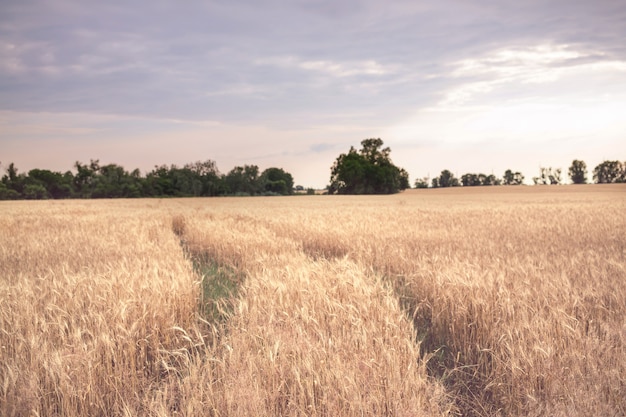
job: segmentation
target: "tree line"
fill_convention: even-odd
[[[410,187],[407,171],[393,164],[390,157],[390,148],[382,148],[384,142],[379,138],[372,138],[361,141],[362,148],[358,151],[352,146],[348,153],[339,155],[331,169],[330,183],[328,190],[330,194],[382,194],[395,193]],[[523,185],[525,177],[522,173],[507,169],[501,179],[492,174],[488,175],[481,173],[467,173],[458,178],[449,170],[445,169],[438,176],[431,179],[427,177],[417,179],[414,184],[414,188],[440,188],[462,186],[478,186]],[[626,162],[614,161],[605,161],[595,167],[593,171],[593,180],[597,183],[626,183]],[[562,172],[560,168],[556,169],[551,168],[541,168],[538,176],[533,178],[534,184],[540,185],[562,184]],[[584,184],[588,182],[586,162],[579,160],[574,160],[568,171],[569,176],[573,184]]]
[[[0,200],[16,199],[112,198],[161,197],[199,197],[237,195],[245,196],[266,195],[289,195],[294,193],[294,184],[292,175],[280,168],[271,167],[261,172],[256,165],[237,166],[226,174],[220,173],[215,162],[211,160],[189,163],[181,167],[174,165],[156,166],[143,177],[138,169],[129,172],[117,164],[101,165],[98,160],[91,160],[88,165],[77,161],[74,165],[75,171],[58,172],[33,168],[27,173],[19,173],[13,163],[9,164],[0,182]],[[331,168],[330,184],[326,187],[329,194],[392,194],[411,187],[407,171],[393,164],[390,157],[390,147],[383,148],[383,142],[379,137],[362,140],[360,150],[351,147],[348,153],[340,154]],[[522,185],[525,178],[522,173],[507,169],[502,177],[480,173],[467,173],[458,178],[447,168],[434,178],[420,178],[415,181],[414,188],[438,188],[462,186]],[[598,183],[626,183],[626,162],[606,160],[592,170],[593,182]],[[562,184],[562,169],[542,168],[537,176],[532,178],[535,185]],[[584,184],[588,182],[586,162],[575,159],[567,172],[573,184]]]
[[[489,175],[470,173],[465,174],[458,178],[449,170],[443,170],[439,176],[434,178],[430,182],[427,177],[415,181],[415,188],[435,188],[461,186],[523,185],[525,177],[519,172],[514,172],[508,169],[500,179],[493,174]],[[607,160],[596,166],[592,171],[593,181],[598,184],[611,183],[626,183],[626,162],[612,161]],[[561,168],[541,167],[538,176],[532,178],[534,185],[556,185],[564,183]],[[581,160],[574,160],[568,170],[568,176],[573,184],[588,184],[588,172],[586,163]]]
[[[220,173],[215,162],[211,160],[189,163],[181,167],[174,165],[156,166],[143,177],[138,169],[129,172],[121,166],[116,164],[101,165],[99,160],[91,160],[88,165],[77,161],[74,165],[75,171],[58,172],[41,169],[33,169],[25,173],[20,173],[13,163],[9,164],[0,182],[0,199],[53,199],[76,198],[115,198],[216,196],[231,195],[288,195],[294,193],[294,184],[292,175],[280,168],[271,167],[261,172],[256,165],[237,166],[225,175]]]

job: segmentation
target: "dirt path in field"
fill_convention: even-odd
[[[177,221],[185,224],[180,235],[188,251],[222,268],[245,273],[223,340],[225,372],[224,381],[224,398],[233,414],[280,415],[295,415],[303,412],[308,415],[445,415],[450,409],[443,388],[426,374],[426,365],[421,361],[412,324],[401,309],[394,295],[378,277],[327,247],[317,248],[287,236],[279,236],[275,231],[253,218],[231,216],[215,221],[209,219],[186,219]]]

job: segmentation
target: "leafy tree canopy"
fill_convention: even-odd
[[[619,161],[605,161],[595,167],[593,172],[593,176],[594,180],[598,183],[622,183],[626,182],[626,162],[623,163]]]
[[[433,188],[447,187],[451,187],[460,186],[459,180],[454,175],[452,172],[446,169],[442,171],[439,177],[433,178],[432,183]]]
[[[535,185],[556,185],[561,184],[561,168],[554,169],[551,167],[548,168],[542,167],[540,169],[540,176],[533,178]]]
[[[280,168],[273,167],[265,170],[261,175],[260,180],[266,192],[284,195],[288,195],[293,194],[294,186],[293,176]]]
[[[502,184],[507,185],[522,185],[524,180],[524,175],[523,175],[519,172],[513,172],[512,170],[508,169],[504,172]]]
[[[394,165],[390,158],[390,147],[382,148],[384,142],[379,138],[372,138],[361,141],[362,148],[358,151],[351,147],[347,154],[341,154],[332,166],[330,182],[328,189],[330,194],[336,193],[341,194],[387,194],[396,193],[410,187],[407,171]]]
[[[290,174],[279,168],[269,168],[259,175],[259,168],[255,165],[247,165],[235,167],[226,175],[220,174],[215,162],[210,160],[188,163],[181,168],[175,165],[165,165],[157,166],[143,177],[138,169],[128,172],[122,166],[115,164],[102,165],[98,160],[92,160],[87,165],[77,161],[74,165],[75,173],[68,171],[64,173],[32,168],[27,174],[20,173],[13,163],[9,164],[0,180],[0,200],[13,199],[107,198],[162,197],[203,197],[223,195],[260,195],[291,194],[293,190],[293,178]]]
[[[461,182],[463,186],[483,186],[500,185],[501,181],[492,174],[488,175],[480,173],[480,174],[468,173],[461,176]]]
[[[424,189],[429,187],[429,179],[426,177],[422,177],[424,178],[419,178],[415,180],[414,187],[417,189]]]
[[[262,185],[259,178],[259,168],[255,165],[246,165],[242,166],[237,166],[230,171],[224,178],[225,184],[229,193],[237,195],[255,195],[260,193],[262,189]]]
[[[568,173],[573,184],[587,184],[587,167],[584,161],[578,160],[574,160],[571,165],[569,169]]]

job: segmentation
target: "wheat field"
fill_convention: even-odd
[[[556,416],[626,416],[626,187],[622,185],[585,186],[487,187],[407,191],[393,196],[323,196],[142,200],[2,202],[0,208],[0,416],[442,416]]]

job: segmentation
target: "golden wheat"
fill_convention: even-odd
[[[2,357],[0,372],[2,386],[1,415],[117,415],[130,412],[177,362],[176,350],[188,348],[195,341],[186,339],[176,329],[194,323],[197,294],[196,278],[163,216],[153,217],[150,210],[120,202],[115,203],[53,202],[46,205],[35,203],[10,203],[3,206],[1,248],[2,278],[0,296],[2,311],[0,318]]]
[[[626,199],[625,186],[609,186],[519,187],[484,187],[448,190],[415,190],[392,196],[337,196],[103,201],[3,202],[0,208],[0,415],[222,415],[306,416],[408,415],[625,415],[626,411]],[[202,315],[203,287],[215,272],[197,267],[204,261],[245,278],[235,300],[230,300],[227,321]]]

